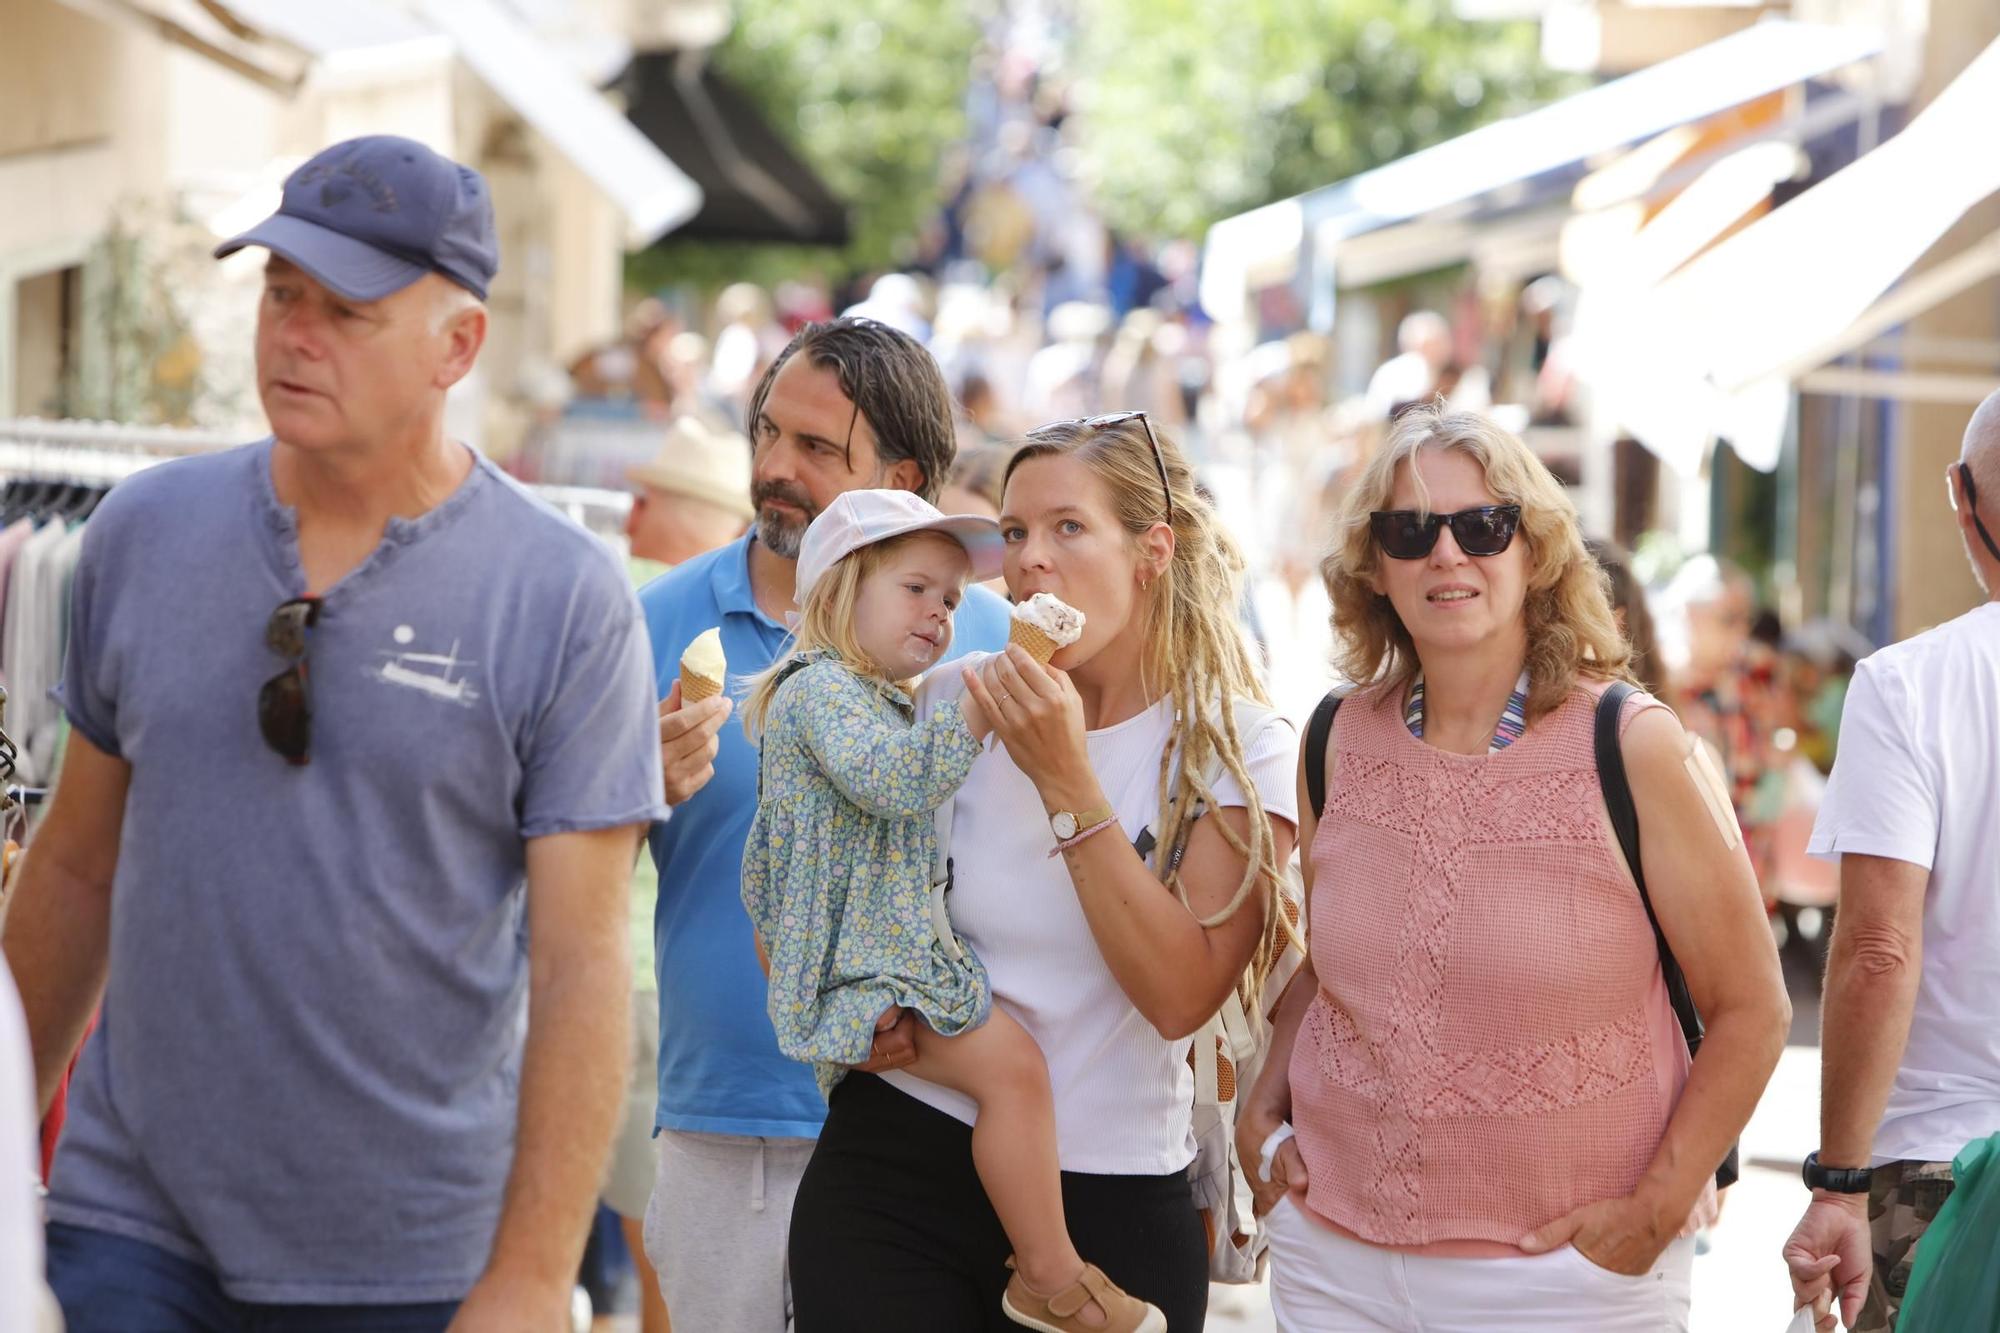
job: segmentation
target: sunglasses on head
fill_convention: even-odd
[[[1162,449],[1144,411],[1128,411],[1083,418],[1068,419],[1047,423],[1028,433],[1030,438],[1053,429],[1079,425],[1092,429],[1103,429],[1136,420],[1141,424],[1151,449],[1165,504],[1166,523],[1171,527],[1174,519],[1174,510],[1167,470]]]
[[[308,688],[307,633],[318,619],[322,603],[320,598],[304,597],[288,600],[275,609],[265,629],[265,644],[271,651],[289,660],[286,667],[262,685],[258,698],[258,722],[263,739],[270,748],[295,767],[309,763],[311,712]]]
[[[1495,556],[1507,550],[1519,526],[1521,508],[1517,503],[1473,508],[1447,514],[1425,514],[1413,510],[1373,511],[1370,516],[1371,532],[1384,553],[1393,559],[1408,560],[1424,559],[1433,551],[1440,532],[1448,525],[1458,546],[1467,556]]]

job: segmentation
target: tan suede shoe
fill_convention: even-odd
[[[1132,1297],[1115,1285],[1094,1265],[1087,1264],[1077,1282],[1061,1292],[1045,1296],[1030,1289],[1017,1270],[1010,1279],[1002,1298],[1003,1312],[1012,1322],[1043,1333],[1166,1333],[1165,1315],[1155,1306]],[[1093,1301],[1106,1313],[1103,1324],[1087,1323],[1081,1315]],[[1015,1267],[1010,1257],[1007,1267]]]

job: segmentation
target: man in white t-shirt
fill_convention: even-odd
[[[14,982],[4,960],[0,960],[0,1329],[59,1330],[62,1322],[43,1280],[43,1226],[37,1188],[40,1182],[39,1140],[33,1069],[26,1026]]]
[[[1859,664],[1846,700],[1836,766],[1808,849],[1812,854],[1841,861],[1840,903],[1823,1000],[1821,1149],[1804,1166],[1814,1197],[1784,1250],[1798,1304],[1838,1299],[1842,1322],[1859,1333],[1893,1330],[1918,1242],[1952,1188],[1951,1162],[1967,1143],[2000,1131],[2000,768],[2000,538],[2000,392],[1977,408],[1947,479],[1956,522],[1986,603],[1951,622],[1881,651]],[[1833,1327],[1829,1311],[1817,1319],[1821,1333]]]

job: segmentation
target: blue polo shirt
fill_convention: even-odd
[[[826,1110],[809,1066],[782,1056],[766,1012],[766,982],[756,959],[751,927],[740,897],[740,869],[757,797],[757,754],[734,715],[722,728],[711,782],[651,829],[650,844],[660,883],[653,929],[660,1004],[659,1095],[656,1128],[758,1137],[817,1137]],[[725,688],[741,702],[744,680],[772,664],[788,643],[789,631],[756,607],[749,575],[750,536],[678,566],[640,592],[662,699],[678,676],[680,655],[698,634],[719,625],[730,678]],[[997,651],[1006,644],[1010,611],[1005,599],[973,586],[955,616],[951,658],[972,651]]]

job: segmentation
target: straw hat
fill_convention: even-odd
[[[672,421],[660,452],[648,462],[627,469],[627,481],[702,500],[748,521],[756,516],[750,500],[752,450],[747,439],[733,431],[717,429],[694,415],[683,415]]]

